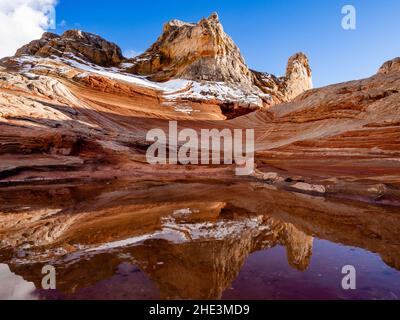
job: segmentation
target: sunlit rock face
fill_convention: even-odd
[[[287,102],[292,100],[303,93],[313,88],[312,73],[308,58],[304,53],[300,52],[293,55],[288,61],[285,75],[281,77],[277,77],[274,75],[267,73],[252,71],[255,85],[259,87],[263,92],[272,96],[274,101],[277,103]]]
[[[55,56],[56,57],[62,57],[72,59],[81,59],[95,64],[101,66],[115,66],[122,62],[123,58],[120,47],[96,35],[78,30],[69,30],[60,36],[50,33],[45,33],[41,39],[33,41],[19,49],[16,54],[16,56],[28,55],[32,56],[47,57]]]
[[[28,118],[16,110],[15,115],[28,121],[31,114],[42,120],[48,120],[45,126],[60,127],[59,120],[71,121],[65,117],[75,116],[79,117],[79,112],[70,108],[96,108],[93,103],[105,111],[121,113],[120,105],[131,115],[148,118],[167,119],[221,120],[232,119],[288,100],[284,87],[287,80],[249,70],[238,48],[230,37],[225,33],[217,15],[213,15],[194,24],[174,20],[166,24],[162,35],[152,47],[142,55],[133,59],[128,59],[122,56],[121,49],[116,45],[96,35],[78,30],[70,30],[61,35],[50,33],[44,33],[41,39],[33,41],[19,49],[14,57],[7,58],[0,60],[0,88],[8,91],[1,99],[5,104],[14,106],[11,111],[0,111],[0,117],[14,118],[14,109],[20,105],[29,109],[32,104],[37,105],[37,110],[32,112],[27,110]],[[63,110],[47,113],[42,98],[46,99],[45,103],[61,103]],[[24,94],[13,97],[10,91],[22,90]],[[272,86],[268,79],[274,79]],[[292,79],[292,83],[297,83],[297,79]],[[85,123],[93,122],[86,118]],[[60,111],[64,114],[60,120]],[[117,98],[119,103],[113,105]],[[35,102],[30,103],[29,98]]]
[[[132,70],[144,75],[151,75],[151,78],[158,81],[168,80],[172,78],[180,78],[194,80],[204,80],[237,83],[246,86],[252,86],[252,75],[245,63],[238,48],[231,39],[224,31],[217,14],[213,14],[208,19],[202,19],[198,24],[186,23],[181,21],[175,20],[169,22],[164,26],[163,33],[153,46],[143,54],[133,60],[134,66]]]
[[[378,72],[380,74],[387,74],[396,72],[400,72],[400,57],[397,57],[397,58],[390,60],[384,63],[381,67]]]
[[[177,20],[172,20],[165,25],[161,36],[146,52],[131,60],[132,65],[128,70],[134,73],[145,75],[156,81],[164,81],[177,78],[200,81],[212,81],[230,83],[255,92],[260,90],[271,97],[270,105],[276,103],[293,99],[298,95],[312,88],[311,71],[307,57],[302,52],[291,57],[288,63],[286,75],[280,79],[271,74],[249,70],[238,48],[233,41],[224,31],[217,14],[213,14],[208,18],[196,23],[188,23]]]
[[[290,57],[287,65],[286,74],[283,80],[282,89],[281,89],[286,100],[288,101],[292,100],[304,92],[309,90],[313,88],[312,77],[312,73],[307,56],[303,53],[298,53]]]

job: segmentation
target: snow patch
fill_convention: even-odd
[[[231,221],[223,220],[215,222],[191,223],[183,223],[177,222],[176,218],[182,218],[197,211],[189,209],[175,210],[173,215],[162,219],[162,229],[153,233],[129,238],[104,244],[97,247],[84,250],[82,253],[90,253],[106,251],[134,245],[138,245],[150,239],[165,240],[177,244],[200,240],[223,240],[227,238],[240,238],[244,231],[248,230],[252,231],[261,232],[269,228],[262,226],[262,216],[248,218],[236,221]]]

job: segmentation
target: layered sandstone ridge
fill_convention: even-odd
[[[274,106],[266,111],[258,111],[240,118],[241,125],[258,128],[257,141],[259,166],[257,170],[263,171],[255,175],[277,185],[286,186],[289,190],[315,194],[325,196],[340,195],[340,197],[363,199],[384,204],[400,204],[400,177],[399,173],[400,147],[400,115],[398,103],[400,96],[400,70],[396,66],[400,59],[396,58],[384,64],[378,73],[369,78],[342,83],[308,91],[289,103]],[[232,121],[238,124],[239,118]]]
[[[326,196],[348,197],[387,204],[400,204],[400,177],[399,173],[400,141],[399,131],[400,117],[398,106],[400,87],[400,72],[393,68],[388,68],[386,73],[380,72],[370,78],[310,90],[291,102],[274,106],[268,110],[255,112],[226,122],[211,97],[208,103],[200,102],[190,104],[177,94],[138,82],[139,78],[129,78],[130,83],[115,77],[115,73],[101,69],[80,70],[61,61],[29,57],[10,59],[15,64],[16,72],[6,68],[0,69],[0,184],[25,184],[67,179],[87,179],[113,177],[176,179],[182,174],[185,178],[232,179],[234,167],[170,166],[166,168],[155,168],[147,164],[144,152],[150,144],[145,139],[147,131],[154,128],[161,128],[168,132],[168,119],[180,120],[182,126],[199,131],[206,128],[253,128],[256,134],[256,162],[261,180],[271,181],[282,188]],[[175,105],[196,109],[193,113],[175,109]]]

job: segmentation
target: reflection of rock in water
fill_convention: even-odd
[[[289,245],[296,243],[295,250],[288,248],[289,258],[295,261],[294,266],[300,265],[303,270],[308,266],[311,254],[312,238],[307,236],[289,224],[283,224],[272,219],[265,221],[260,220],[260,224],[253,228],[245,229],[237,228],[242,232],[231,234],[223,239],[215,240],[211,238],[179,244],[155,240],[133,249],[133,256],[140,261],[144,261],[143,265],[138,264],[159,286],[163,299],[220,299],[223,293],[232,283],[239,273],[246,259],[250,253],[266,248],[272,247],[280,243],[286,245],[286,239],[290,239]],[[153,257],[157,257],[158,262],[154,261],[155,264],[146,265]],[[300,248],[303,240],[305,240],[304,248]],[[154,268],[157,263],[161,263],[158,267]]]
[[[49,191],[32,189],[22,192],[0,192],[0,199],[9,199],[0,205],[0,260],[9,265],[12,271],[39,286],[43,263],[52,262],[57,266],[58,280],[57,284],[60,291],[70,294],[91,286],[103,280],[112,279],[121,263],[137,265],[159,289],[163,298],[205,299],[220,298],[237,276],[249,254],[278,245],[286,247],[289,264],[300,271],[306,270],[310,262],[314,239],[306,234],[313,234],[319,238],[363,248],[380,254],[387,264],[398,267],[400,249],[398,243],[399,226],[398,212],[390,207],[376,207],[364,204],[336,202],[313,197],[289,193],[247,183],[228,185],[174,184],[148,184],[106,189],[99,191],[99,187],[63,188],[54,198]]]
[[[291,266],[301,271],[305,271],[308,267],[310,263],[312,252],[313,242],[313,238],[300,231],[290,224],[286,224],[285,227],[286,231],[285,236],[285,243],[287,251],[288,261]]]
[[[312,239],[291,225],[265,216],[255,216],[246,210],[221,203],[198,203],[196,209],[187,208],[175,210],[168,216],[161,217],[160,229],[130,240],[111,242],[89,249],[72,253],[55,260],[58,272],[58,288],[67,293],[71,293],[78,289],[90,286],[104,279],[112,277],[117,267],[122,263],[127,261],[138,266],[159,288],[162,299],[220,299],[223,293],[232,283],[239,273],[248,255],[255,251],[279,245],[287,246],[289,263],[302,271],[307,267],[311,255]],[[16,266],[17,271],[28,272],[26,266]],[[39,279],[32,279],[39,285]],[[161,207],[153,209],[163,211]],[[38,254],[38,260],[43,258]],[[47,230],[47,224],[43,230]],[[36,274],[40,275],[39,269]]]
[[[129,247],[115,248],[114,251],[92,252],[62,271],[62,290],[70,292],[71,288],[75,289],[91,285],[101,280],[112,276],[114,271],[120,263],[127,260],[136,265],[160,288],[161,299],[220,299],[223,293],[232,283],[237,276],[245,260],[250,253],[279,244],[288,245],[296,244],[296,249],[288,249],[291,255],[287,258],[294,260],[296,268],[298,264],[305,269],[309,262],[312,239],[288,224],[283,224],[270,218],[265,221],[258,217],[259,224],[251,224],[245,219],[236,221],[236,226],[230,225],[231,230],[207,228],[202,231],[209,237],[201,237],[196,240],[182,240],[175,242],[162,239],[151,239],[139,244]],[[305,239],[305,248],[301,249],[301,242]],[[225,233],[224,238],[217,238],[220,233]],[[63,268],[63,260],[60,260],[60,267]],[[310,254],[304,256],[304,251]],[[248,229],[242,227],[247,224]],[[178,226],[182,231],[183,226]],[[297,252],[301,253],[298,257]]]

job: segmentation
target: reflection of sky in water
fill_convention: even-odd
[[[35,288],[34,283],[25,281],[22,277],[18,276],[11,272],[10,268],[4,264],[0,264],[0,300],[33,300],[37,299],[34,294]]]
[[[378,255],[359,248],[350,247],[314,238],[313,253],[310,265],[303,273],[291,267],[287,262],[286,251],[284,247],[278,246],[274,248],[253,253],[247,259],[238,276],[233,283],[230,289],[226,290],[223,299],[240,299],[244,297],[251,299],[375,299],[400,299],[400,272],[386,265]],[[344,276],[341,272],[344,265],[352,265],[356,268],[357,290],[342,290],[341,283]]]

